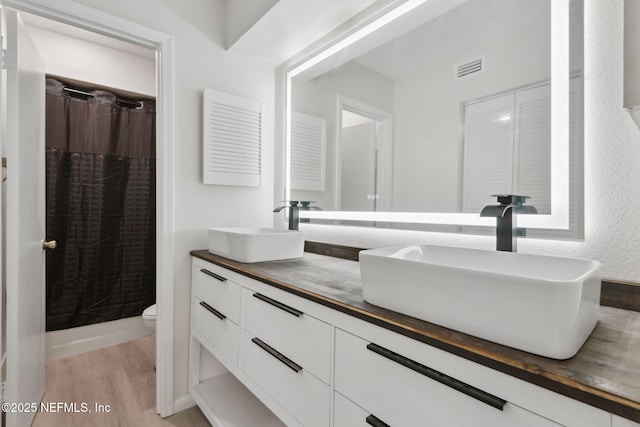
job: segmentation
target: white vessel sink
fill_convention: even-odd
[[[304,233],[300,231],[252,227],[239,227],[235,228],[208,228],[208,249],[210,253],[222,256],[239,262],[248,263],[298,258],[303,257],[304,247]]]
[[[583,259],[553,257],[425,245],[399,248],[374,249],[360,252],[360,266],[364,299],[370,303],[452,329],[518,349],[556,359],[566,359],[575,355],[592,331],[598,320],[601,282],[599,262]]]

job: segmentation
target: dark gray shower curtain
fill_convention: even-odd
[[[155,301],[155,101],[124,99],[106,91],[81,89],[92,96],[67,90],[64,82],[47,77],[46,110],[47,240],[57,240],[57,250],[47,252],[47,281],[46,294],[47,330],[63,329],[138,315]]]

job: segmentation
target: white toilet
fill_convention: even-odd
[[[157,312],[156,303],[144,309],[142,316],[143,322],[145,326],[154,332],[156,331],[156,320]]]

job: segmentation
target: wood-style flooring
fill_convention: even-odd
[[[129,427],[160,426],[164,427],[211,426],[197,407],[191,408],[164,419],[155,412],[155,336],[147,336],[136,340],[113,346],[47,362],[46,391],[42,402],[51,402],[52,407],[60,407],[60,412],[39,412],[34,419],[33,427],[111,427]]]

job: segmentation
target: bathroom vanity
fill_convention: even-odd
[[[303,259],[250,264],[239,263],[204,251],[192,251],[192,299],[189,383],[190,394],[213,425],[308,426],[403,426],[430,425],[623,427],[640,426],[640,338],[636,332],[640,326],[640,313],[602,306],[599,324],[578,354],[568,361],[553,360],[505,347],[369,304],[362,299],[358,262],[305,252]]]

